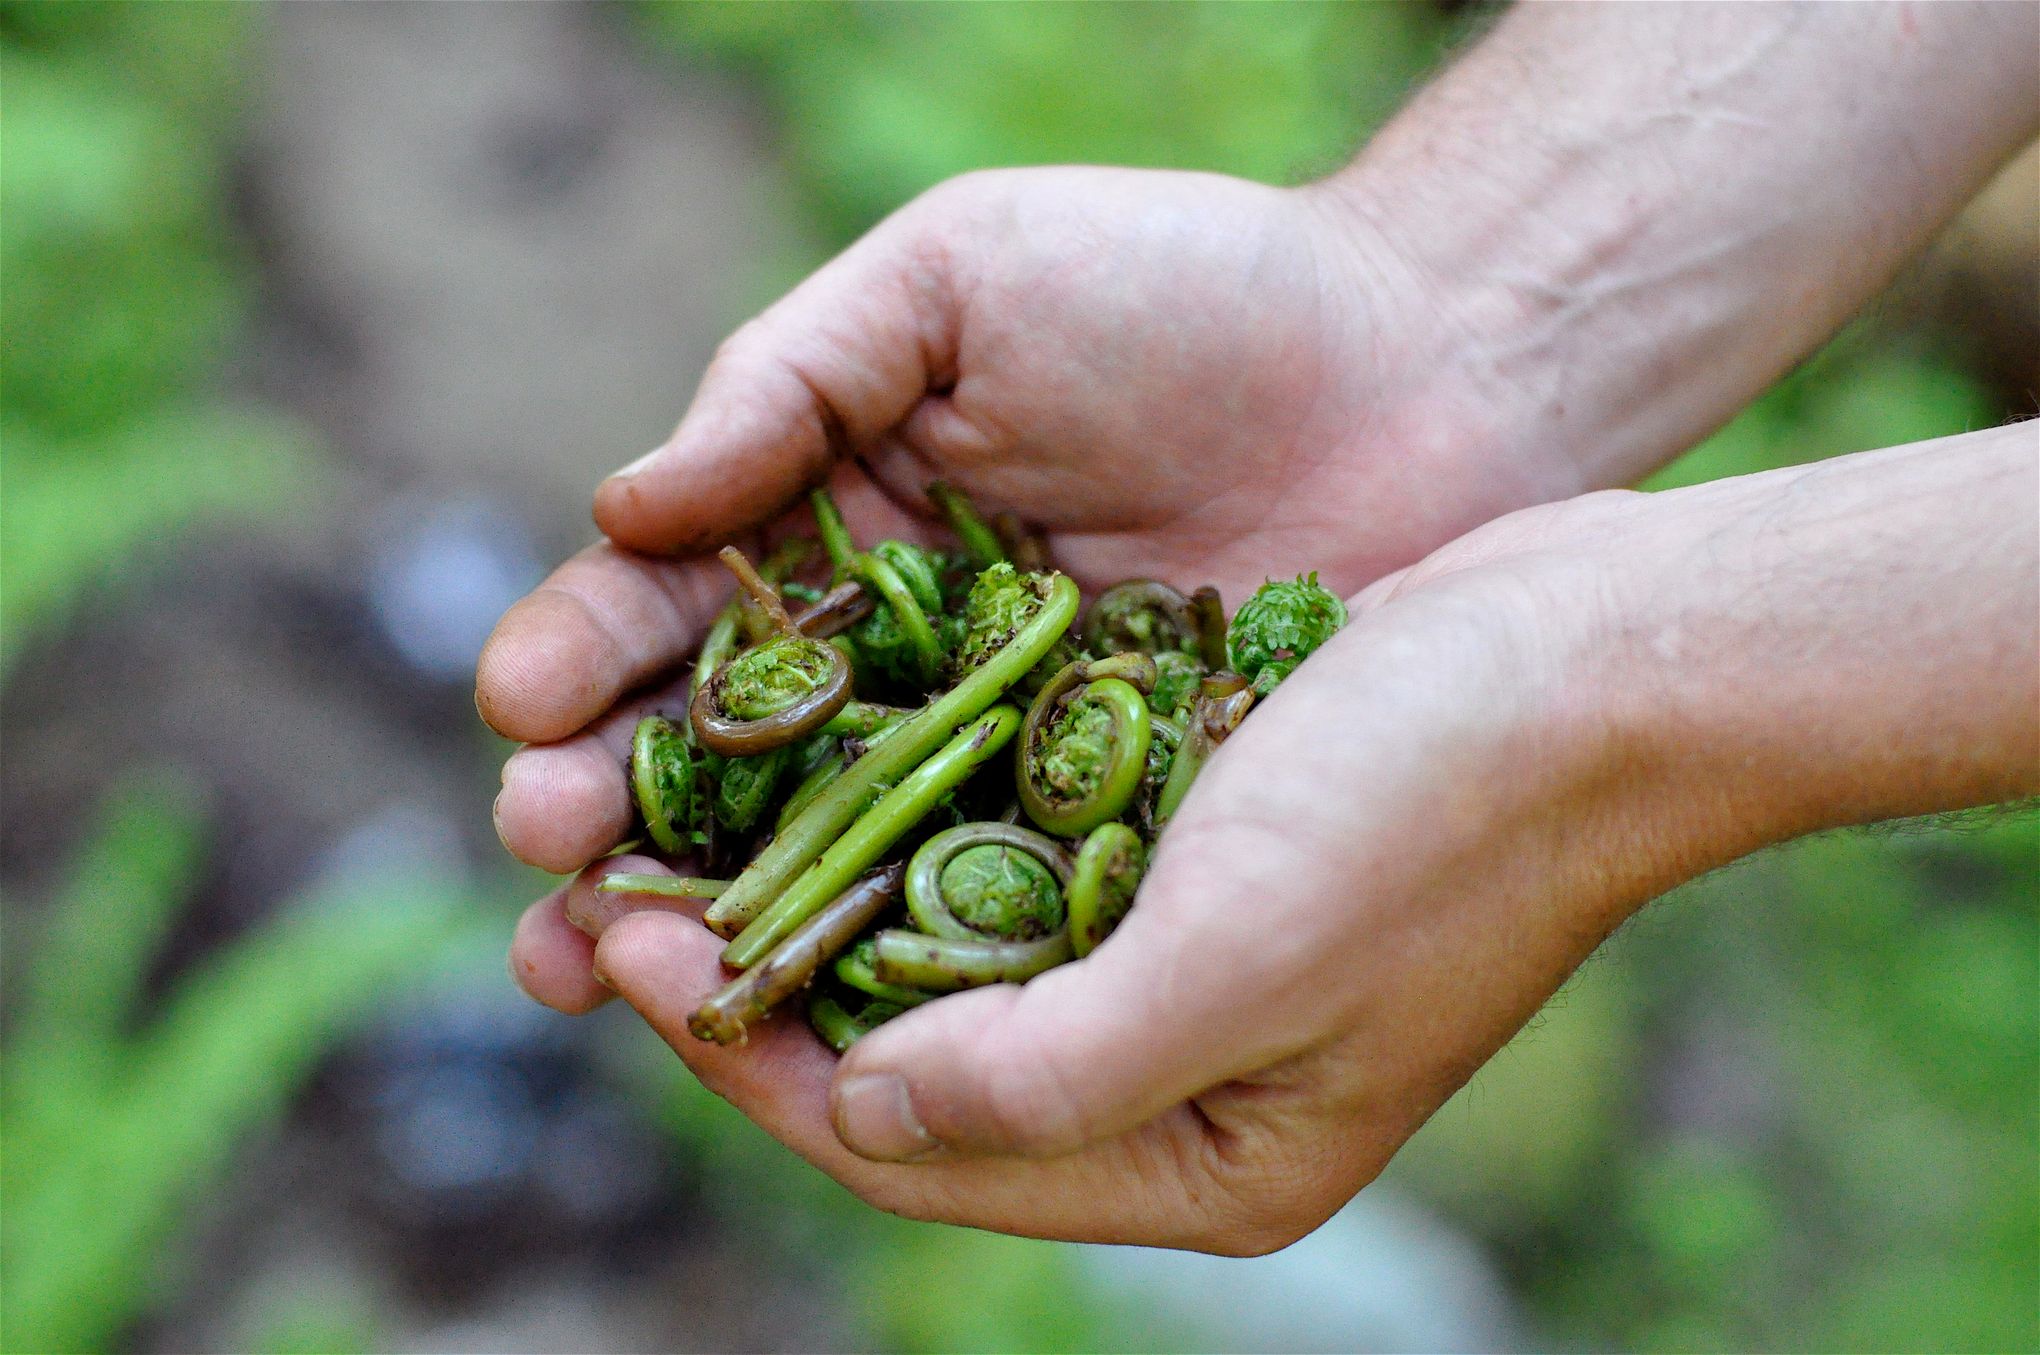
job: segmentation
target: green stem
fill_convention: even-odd
[[[837,1054],[845,1053],[854,1043],[879,1025],[901,1013],[905,1009],[887,1001],[875,1001],[864,1004],[860,1011],[853,1014],[834,998],[823,994],[817,994],[809,1000],[808,1013],[810,1025],[820,1039]]]
[[[925,612],[898,571],[887,560],[867,551],[856,556],[850,567],[851,575],[878,595],[891,612],[916,654],[922,681],[931,681],[939,670],[943,656],[942,647]]]
[[[697,658],[689,691],[690,699],[738,649],[741,624],[747,611],[745,595],[740,591],[722,609],[704,637]],[[795,537],[783,542],[768,555],[756,572],[768,582],[779,583],[803,562],[813,545],[808,538]]]
[[[829,735],[866,738],[907,717],[911,712],[903,708],[852,700],[817,731]]]
[[[983,713],[888,791],[815,859],[808,869],[742,930],[721,955],[725,964],[745,969],[768,957],[785,938],[877,860],[944,798],[1010,741],[1021,720],[1018,709],[1002,703]],[[891,750],[906,737],[903,731],[860,759],[784,836],[791,835],[872,758]],[[729,893],[716,906],[728,904]]]
[[[711,927],[728,936],[760,915],[879,795],[882,788],[899,780],[949,740],[955,731],[979,716],[1047,654],[1069,626],[1078,605],[1078,588],[1066,576],[1056,575],[1040,607],[1002,648],[948,691],[906,719],[833,782],[754,859],[706,916]]]
[[[664,897],[714,899],[726,891],[730,882],[726,880],[644,874],[616,873],[605,876],[595,887],[599,892],[644,894]]]
[[[1255,699],[1250,687],[1213,696],[1209,691],[1219,685],[1217,679],[1238,680],[1236,675],[1225,673],[1205,680],[1207,694],[1200,695],[1171,765],[1169,775],[1156,799],[1152,822],[1157,834],[1174,814],[1205,764],[1227,736],[1236,728]]]
[[[1021,982],[1075,958],[1067,929],[1037,940],[1022,942],[954,939],[895,929],[879,932],[874,947],[874,972],[884,982],[940,993],[1006,982]]]
[[[1007,552],[988,522],[981,516],[968,496],[943,482],[937,481],[928,485],[926,492],[931,500],[942,513],[975,568],[980,570],[1008,559]]]
[[[905,1008],[932,1000],[935,994],[878,980],[874,969],[873,946],[869,940],[859,942],[839,956],[834,965],[834,974],[840,982],[871,997]]]
[[[823,547],[839,576],[849,575],[858,552],[854,541],[830,493],[823,487],[810,492],[809,500]]]
[[[749,1024],[763,1018],[774,1006],[810,984],[821,967],[850,944],[856,936],[893,905],[899,894],[905,867],[895,865],[853,881],[822,902],[768,957],[709,997],[688,1019],[689,1030],[696,1038],[726,1045],[744,1040]]]

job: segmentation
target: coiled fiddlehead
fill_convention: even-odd
[[[1023,727],[1016,767],[1016,784],[1022,807],[1033,821],[1052,833],[1076,837],[1124,813],[1132,804],[1145,775],[1152,732],[1150,712],[1143,692],[1153,688],[1156,665],[1144,654],[1121,654],[1108,659],[1072,662],[1056,673],[1035,697]]]
[[[1147,863],[1147,852],[1136,831],[1124,824],[1111,821],[1093,830],[1077,853],[1066,895],[1067,920],[1073,952],[1078,959],[1089,954],[1109,935],[1130,908]]]
[[[1194,696],[1200,681],[1208,670],[1195,656],[1178,651],[1164,651],[1153,656],[1156,672],[1154,687],[1148,698],[1150,709],[1158,716],[1172,715]]]
[[[905,888],[909,915],[918,930],[893,929],[881,932],[871,942],[870,975],[890,992],[942,993],[996,982],[1022,981],[1073,957],[1064,895],[1072,880],[1071,861],[1059,844],[1042,834],[1000,821],[963,824],[930,837],[908,865]]]
[[[1169,585],[1151,579],[1137,578],[1117,583],[1100,594],[1087,612],[1083,627],[1084,646],[1093,654],[1140,653],[1154,656],[1167,652],[1197,654],[1200,642],[1198,620],[1187,597]]]
[[[1053,838],[1003,821],[962,824],[929,837],[910,860],[905,887],[909,915],[921,932],[959,940],[1032,941],[1062,928],[1066,917],[1064,892],[1071,878],[1070,860]]]
[[[777,593],[735,548],[724,548],[719,556],[771,621],[774,636],[722,665],[696,691],[690,706],[690,721],[698,742],[710,751],[730,757],[752,757],[781,748],[817,730],[844,707],[851,695],[852,672],[847,658],[833,645],[799,634]]]
[[[1315,572],[1291,581],[1270,581],[1263,584],[1233,618],[1226,640],[1229,666],[1248,680],[1257,695],[1267,695],[1313,652],[1331,638],[1347,619],[1346,609],[1340,598],[1318,584]]]
[[[684,853],[706,841],[711,797],[701,753],[691,744],[682,728],[663,716],[649,715],[640,720],[633,733],[630,768],[633,797],[640,816],[653,843],[668,853]]]

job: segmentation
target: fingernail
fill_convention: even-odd
[[[634,476],[644,469],[660,456],[666,448],[662,445],[650,451],[613,473],[610,479],[624,479]]]
[[[514,948],[507,956],[507,968],[514,985],[528,998],[537,1001],[525,984],[524,977]]]
[[[600,952],[599,947],[590,959],[590,973],[595,982],[604,988],[612,992],[618,992],[616,986],[605,972],[600,962]]]
[[[867,1159],[885,1162],[908,1162],[926,1157],[941,1147],[916,1118],[905,1081],[895,1074],[869,1074],[850,1077],[836,1088],[832,1116],[838,1136],[850,1150]]]
[[[501,845],[507,853],[510,849],[505,834],[502,819],[502,800],[503,796],[501,791],[492,803],[492,825]]]

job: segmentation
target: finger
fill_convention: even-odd
[[[1208,1247],[1234,1229],[1233,1203],[1216,1182],[1218,1164],[1197,1115],[1183,1107],[1139,1132],[1084,1153],[1055,1160],[930,1158],[908,1166],[875,1163],[847,1152],[830,1126],[831,1093],[838,1062],[792,1011],[752,1025],[747,1043],[726,1048],[698,1040],[686,1031],[686,1016],[725,979],[718,958],[723,943],[698,925],[669,914],[639,913],[614,923],[597,948],[597,964],[606,978],[675,1050],[709,1089],[729,1101],[794,1151],[878,1207],[913,1217],[1068,1240]]]
[[[620,843],[636,822],[626,766],[632,733],[645,713],[683,714],[688,680],[684,675],[667,686],[619,708],[582,733],[558,743],[530,746],[517,751],[503,764],[502,785],[493,810],[498,836],[507,851],[522,862],[556,874],[570,873],[598,860]]]
[[[566,919],[565,908],[569,887],[561,887],[530,906],[518,921],[509,952],[509,968],[514,981],[533,1000],[563,1013],[577,1015],[593,1010],[614,995],[594,978],[591,964],[595,942]]]
[[[612,540],[631,549],[666,552],[697,549],[768,521],[823,476],[839,457],[870,448],[909,412],[932,384],[947,381],[954,348],[947,269],[938,252],[927,248],[911,211],[890,219],[725,341],[705,373],[685,418],[667,443],[610,478],[596,491],[595,521]]]
[[[684,659],[732,591],[726,571],[714,560],[671,561],[647,559],[601,542],[575,555],[503,616],[485,646],[477,667],[476,704],[483,719],[503,736],[529,743],[552,743],[573,734],[612,706],[619,696]]]

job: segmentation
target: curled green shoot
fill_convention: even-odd
[[[909,863],[905,886],[909,914],[921,931],[954,939],[1032,940],[1062,928],[1065,917],[1064,891],[1071,877],[1070,860],[1059,844],[1039,832],[1003,822],[966,823],[933,835],[917,851]]]
[[[1125,672],[1151,688],[1155,669],[1146,655],[1120,655],[1101,661],[1076,661],[1065,666],[1040,690],[1029,709],[1016,764],[1016,786],[1022,807],[1033,821],[1049,832],[1076,837],[1126,812],[1144,780],[1152,731],[1150,710],[1139,686],[1112,673]]]
[[[1130,579],[1109,587],[1093,602],[1085,617],[1082,633],[1086,648],[1097,654],[1136,653],[1151,655],[1198,652],[1200,626],[1188,599],[1169,585],[1150,579]]]
[[[753,757],[779,749],[811,734],[842,709],[851,697],[852,672],[847,657],[833,645],[804,636],[797,630],[776,590],[733,548],[725,548],[718,555],[771,621],[775,635],[723,664],[695,692],[688,711],[696,740],[711,751],[729,757]]]
[[[1266,695],[1345,624],[1347,615],[1343,600],[1319,584],[1315,573],[1289,581],[1271,581],[1263,584],[1234,617],[1225,639],[1229,666],[1248,680],[1258,695]]]
[[[1066,893],[1069,931],[1073,952],[1079,959],[1090,954],[1118,924],[1130,908],[1147,863],[1146,851],[1137,833],[1125,824],[1113,822],[1100,825],[1087,837],[1078,852]]]
[[[708,808],[699,756],[680,726],[660,715],[649,715],[640,720],[634,730],[629,764],[634,803],[655,845],[670,854],[691,851],[705,831]]]

